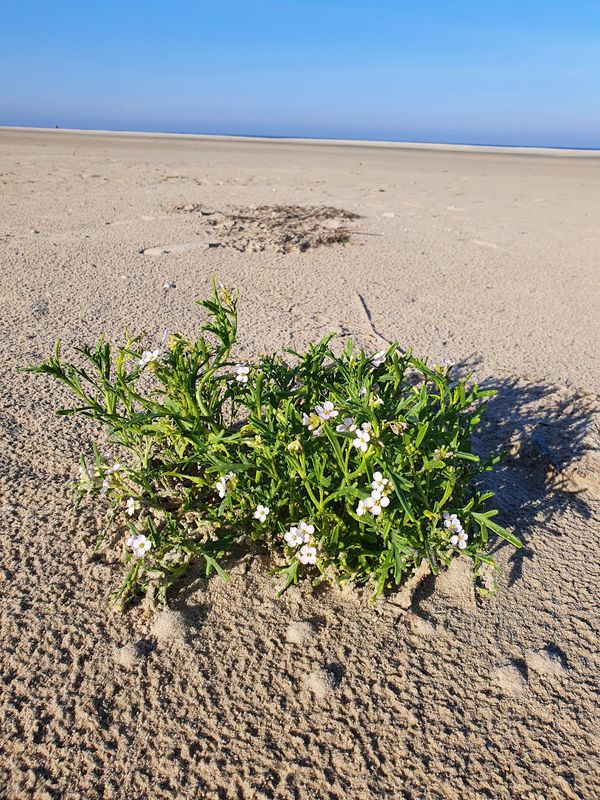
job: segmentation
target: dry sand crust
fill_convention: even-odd
[[[0,301],[2,356],[0,364],[1,638],[0,794],[1,798],[392,798],[525,800],[595,798],[600,794],[598,716],[598,589],[600,574],[598,466],[600,162],[597,158],[330,145],[0,131]],[[114,550],[90,555],[103,519],[100,507],[74,512],[69,484],[80,453],[98,433],[91,423],[58,419],[52,412],[68,399],[61,387],[14,371],[47,355],[59,336],[66,352],[105,333],[117,338],[127,325],[159,337],[165,327],[191,334],[199,323],[194,298],[206,295],[212,276],[240,288],[241,357],[309,341],[331,330],[377,349],[393,338],[437,359],[452,356],[499,390],[477,445],[509,448],[512,454],[490,484],[497,489],[502,521],[526,540],[522,552],[494,544],[503,573],[497,598],[476,602],[462,561],[449,573],[422,583],[411,604],[401,597],[368,608],[357,591],[311,593],[302,585],[278,601],[259,557],[232,564],[232,583],[195,578],[186,584],[169,611],[158,614],[141,606],[124,617],[108,613],[105,599],[123,571]],[[360,230],[374,235],[350,238],[348,243],[284,253],[193,246],[207,239],[197,214],[172,212],[187,205],[223,210],[251,206],[335,207],[361,215]]]

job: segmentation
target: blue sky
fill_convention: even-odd
[[[596,0],[552,0],[377,2],[278,1],[208,2],[185,0],[105,0],[101,2],[3,0],[0,27],[0,124],[142,130],[484,143],[600,147],[600,2]]]

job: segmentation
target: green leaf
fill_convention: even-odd
[[[395,493],[399,501],[401,506],[410,520],[414,522],[415,518],[414,513],[409,502],[404,493],[400,488],[401,482],[397,475],[390,471],[390,473],[394,487]]]
[[[426,434],[429,427],[429,422],[425,422],[425,424],[420,428],[414,443],[416,447],[420,446]]]
[[[458,451],[454,453],[454,456],[460,459],[467,460],[475,462],[479,462],[480,460],[479,456],[471,453]]]
[[[516,548],[520,548],[524,545],[521,540],[513,534],[489,518],[488,514],[473,512],[470,515],[481,525],[488,528],[501,538],[513,545]]]

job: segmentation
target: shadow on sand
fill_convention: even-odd
[[[545,525],[548,536],[564,536],[559,525],[552,523],[560,512],[568,509],[585,519],[596,516],[600,505],[585,491],[564,491],[557,489],[556,476],[581,463],[591,452],[599,450],[599,406],[597,394],[571,388],[555,386],[523,377],[507,376],[481,379],[480,386],[498,392],[491,398],[473,442],[475,451],[483,455],[492,452],[508,451],[506,458],[495,470],[485,476],[484,484],[497,494],[493,502],[500,511],[499,522],[514,531],[525,544],[508,559],[511,565],[509,586],[519,580],[527,562],[536,556],[527,545],[533,527]],[[456,367],[461,373],[476,371],[482,359],[476,355]],[[494,553],[510,545],[497,540],[493,546]]]

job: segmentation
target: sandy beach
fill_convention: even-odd
[[[598,587],[600,580],[600,160],[598,153],[430,147],[0,129],[0,478],[1,584],[0,798],[115,800],[146,798],[509,800],[592,800],[600,795],[598,692]],[[295,588],[276,601],[277,583],[257,557],[231,563],[231,582],[196,575],[174,598],[171,612],[160,614],[140,606],[121,616],[109,610],[107,598],[123,570],[113,549],[92,553],[104,520],[101,503],[74,510],[72,488],[79,457],[101,433],[91,422],[58,418],[54,412],[70,399],[59,385],[16,369],[45,359],[59,338],[66,354],[102,335],[119,341],[126,327],[159,338],[165,329],[193,335],[201,317],[194,300],[206,296],[213,278],[240,290],[240,358],[300,346],[333,331],[375,351],[394,340],[433,360],[452,359],[498,393],[477,436],[477,445],[511,453],[490,480],[504,524],[526,542],[521,551],[494,544],[503,571],[497,596],[481,601],[461,566],[422,585],[408,610],[387,599],[369,607],[358,592]],[[338,226],[346,229],[345,241],[320,242]],[[298,221],[298,208],[312,209]]]

